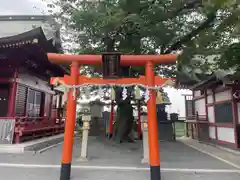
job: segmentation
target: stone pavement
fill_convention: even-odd
[[[240,169],[240,152],[238,151],[233,150],[225,148],[220,146],[216,146],[208,144],[200,143],[198,141],[188,138],[181,138],[177,141],[179,141],[186,145],[213,157],[231,165],[236,168]]]
[[[75,139],[72,167],[72,180],[108,180],[112,179],[117,180],[121,180],[125,179],[130,180],[149,180],[150,178],[148,166],[140,164],[142,153],[141,142],[131,144],[117,145],[107,139],[97,138],[90,138],[89,151],[90,161],[86,162],[77,161],[80,154],[80,139]],[[161,150],[161,158],[162,180],[220,180],[240,180],[240,170],[215,158],[200,152],[179,142],[160,142]],[[42,153],[32,154],[34,153],[14,154],[0,154],[0,180],[59,180],[61,156],[61,146],[57,146]]]

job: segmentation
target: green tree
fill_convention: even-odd
[[[93,0],[89,1],[85,0],[61,0],[48,5],[52,8],[56,6],[57,12],[54,16],[63,24],[64,28],[68,35],[64,34],[64,39],[76,43],[78,47],[69,49],[74,53],[100,53],[106,51],[119,51],[128,54],[151,54],[182,53],[178,62],[178,66],[156,66],[156,73],[165,76],[175,76],[188,78],[195,82],[200,80],[198,75],[209,72],[224,65],[223,57],[228,55],[232,48],[229,46],[239,34],[239,30],[236,26],[239,19],[239,2],[232,0],[140,0]],[[125,76],[134,76],[144,73],[143,68],[127,67],[122,69]],[[98,67],[84,67],[83,72],[94,75],[99,75]],[[119,119],[124,119],[126,113],[120,113]],[[209,58],[210,55],[215,58]],[[118,106],[120,108],[127,106]],[[120,110],[117,112],[125,112]]]
[[[212,0],[207,2],[205,6],[205,11],[210,12],[214,12],[215,19],[208,28],[205,28],[189,41],[184,45],[182,57],[181,55],[179,59],[180,63],[180,69],[184,74],[188,74],[195,83],[202,80],[202,78],[206,78],[205,74],[211,74],[214,72],[221,70],[228,70],[234,68],[236,71],[240,64],[237,60],[239,57],[240,28],[240,2],[233,0]]]

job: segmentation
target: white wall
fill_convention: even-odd
[[[210,123],[214,123],[215,121],[214,108],[213,106],[209,106],[208,109],[208,120]]]
[[[207,96],[207,103],[209,104],[213,103],[213,95],[211,94]]]
[[[215,94],[215,101],[218,102],[222,101],[231,100],[232,99],[232,95],[231,90],[225,90],[227,91],[220,92]]]
[[[183,89],[177,89],[169,87],[166,87],[162,89],[168,94],[170,101],[172,104],[167,106],[166,109],[167,112],[170,113],[179,113],[179,117],[184,117],[186,116],[185,107],[185,99],[183,95],[192,95],[192,91],[191,90]]]
[[[202,96],[201,95],[201,91],[197,90],[199,91],[194,91],[194,97]]]
[[[216,128],[215,126],[209,126],[209,137],[213,139],[216,139],[216,130],[215,132]]]
[[[199,99],[194,101],[195,105],[195,111],[197,111],[199,115],[206,115],[205,103],[205,99],[203,98],[201,99]]]
[[[212,89],[207,89],[207,93],[212,93],[213,92]]]
[[[234,130],[234,128],[221,127],[217,127],[217,131],[218,139],[219,140],[231,143],[235,143]]]
[[[53,94],[54,94],[53,90],[52,92],[50,87],[48,83],[49,82],[46,82],[37,77],[30,75],[26,73],[19,73],[19,78],[18,76],[17,82],[20,82],[18,83],[23,84],[35,89],[43,92],[47,92]]]

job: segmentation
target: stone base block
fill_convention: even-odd
[[[141,161],[142,164],[149,164],[149,159],[145,158],[144,157]]]
[[[90,160],[86,157],[80,157],[76,160],[82,162],[86,162]]]

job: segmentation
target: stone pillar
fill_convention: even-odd
[[[141,113],[141,122],[143,143],[143,159],[141,161],[142,164],[149,164],[149,154],[148,139],[148,126],[147,117],[147,113],[143,113],[145,112]]]
[[[82,140],[81,151],[81,155],[79,159],[79,161],[88,161],[87,157],[88,155],[87,150],[88,152],[88,138],[90,126],[89,123],[91,119],[90,111],[89,109],[85,109],[84,112],[82,119],[83,123],[82,134]]]

